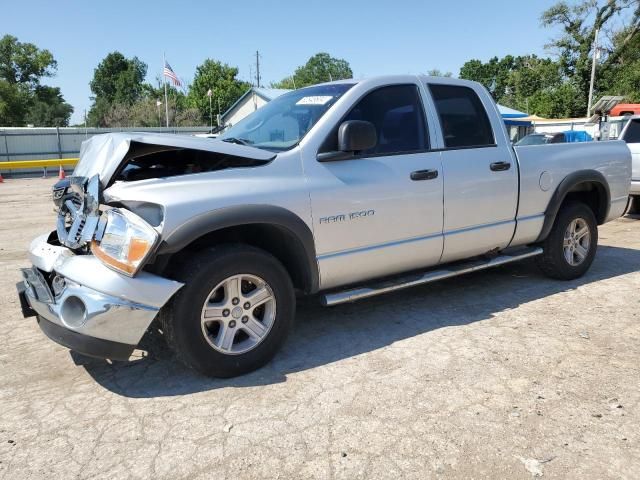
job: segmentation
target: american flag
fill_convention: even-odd
[[[165,63],[163,71],[163,75],[166,77],[170,78],[174,86],[182,86],[182,83],[169,64],[165,61]]]

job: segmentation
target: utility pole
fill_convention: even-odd
[[[599,56],[598,37],[599,33],[599,29],[596,29],[595,33],[593,49],[593,55],[591,76],[588,100],[588,107],[587,116],[591,116],[591,110],[593,97],[594,83],[595,79],[596,67],[597,60]]]
[[[260,72],[259,55],[259,51],[256,51],[256,80],[257,86],[259,89],[260,85]]]

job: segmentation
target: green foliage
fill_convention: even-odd
[[[57,68],[57,64],[49,50],[39,49],[33,44],[29,43],[20,43],[16,37],[9,35],[5,35],[0,40],[0,77],[12,85],[21,85],[32,87],[39,85],[41,78],[53,76]]]
[[[629,101],[640,101],[640,3],[636,0],[581,0],[571,3],[560,1],[544,12],[541,17],[542,25],[557,28],[562,32],[549,46],[556,55],[556,59],[540,58],[532,55],[517,57],[508,55],[501,59],[495,57],[484,63],[479,60],[471,60],[465,63],[460,72],[460,77],[475,80],[484,84],[500,104],[549,118],[586,116],[593,54],[593,46],[596,29],[600,29],[599,43],[602,57],[598,64],[594,93],[594,100],[605,94],[622,95]],[[614,30],[619,20],[628,26],[618,31]]]
[[[64,101],[63,97],[58,87],[40,86],[36,88],[34,98],[31,107],[26,116],[26,123],[31,124],[37,127],[66,126],[73,111],[72,107]]]
[[[572,4],[565,1],[560,1],[542,13],[541,21],[544,26],[559,28],[562,33],[549,46],[558,54],[558,60],[563,76],[575,86],[579,105],[575,114],[579,116],[586,115],[592,65],[593,47],[596,30],[600,30],[599,40],[602,56],[597,68],[598,73],[594,88],[594,99],[607,92],[608,88],[617,88],[622,87],[634,89],[631,85],[625,85],[625,81],[618,83],[614,77],[618,75],[626,76],[624,67],[622,73],[619,68],[621,59],[630,52],[630,46],[636,42],[640,33],[640,5],[637,0],[581,0]],[[614,41],[609,40],[607,35],[615,26],[617,20],[628,25],[623,34],[613,32]],[[626,95],[634,93],[618,91],[618,94]]]
[[[195,76],[187,97],[187,106],[200,112],[200,123],[207,124],[211,121],[209,103],[208,90],[212,89],[212,96],[213,124],[217,125],[216,117],[217,113],[224,113],[251,85],[237,78],[238,69],[211,59],[206,59],[201,65],[197,67]]]
[[[640,103],[640,36],[633,34],[633,27],[628,27],[621,30],[614,35],[613,40],[615,46],[621,45],[618,56],[610,61],[609,68],[604,71],[599,73],[599,80],[598,85],[600,94],[621,95],[625,97],[625,101],[629,103]],[[632,38],[628,39],[631,34]]]
[[[441,70],[437,69],[431,69],[426,72],[426,75],[436,77],[443,77],[448,78],[452,77],[453,74],[450,72],[442,72]]]
[[[316,54],[309,59],[306,64],[297,68],[292,77],[288,77],[271,85],[274,88],[294,89],[329,81],[353,78],[353,73],[347,60],[332,57],[327,53],[322,52]]]
[[[28,124],[33,124],[37,126],[67,126],[73,108],[64,101],[59,89],[40,85],[41,78],[54,76],[57,65],[52,54],[47,50],[37,48],[34,44],[19,42],[15,36],[5,35],[0,40],[0,126],[24,126]]]
[[[27,110],[27,106],[29,99],[29,94],[27,89],[11,84],[4,79],[0,79],[0,126],[25,126],[25,117]]]
[[[550,118],[573,116],[579,112],[581,107],[578,89],[570,81],[564,80],[559,62],[546,58],[540,58],[534,55],[528,55],[515,57],[508,55],[501,59],[495,57],[483,64],[480,60],[470,60],[463,65],[460,72],[460,78],[478,81],[486,86],[496,101],[503,105],[530,113]]]
[[[96,102],[96,108],[102,108],[102,125],[106,127],[157,127],[166,125],[166,110],[164,102],[164,89],[159,79],[157,88],[149,84],[143,84],[141,98],[133,103],[116,102],[111,104]],[[169,121],[170,126],[198,126],[203,124],[200,112],[196,109],[189,107],[188,97],[181,91],[171,86],[167,86]],[[159,100],[161,104],[157,105]]]
[[[89,123],[98,126],[107,126],[107,113],[116,105],[130,106],[142,98],[145,91],[143,82],[147,72],[147,65],[135,57],[128,59],[117,51],[108,54],[94,71],[94,76],[90,83],[91,90],[94,95],[94,102],[89,113]]]

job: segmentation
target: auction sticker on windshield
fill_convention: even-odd
[[[334,96],[306,96],[297,101],[295,105],[323,105],[330,101]]]

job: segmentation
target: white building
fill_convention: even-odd
[[[290,91],[286,89],[277,89],[252,87],[244,94],[225,112],[221,116],[221,125],[230,126],[237,124],[241,120],[270,101]]]

